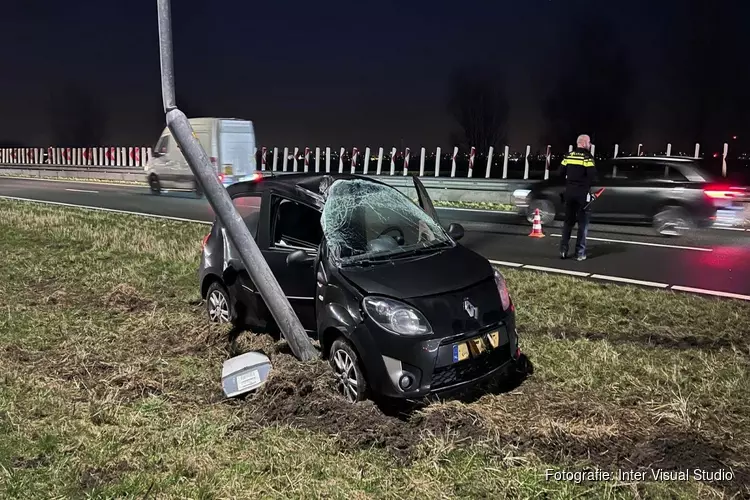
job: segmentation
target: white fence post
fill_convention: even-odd
[[[422,177],[424,176],[424,172],[426,159],[426,150],[423,146],[421,149],[420,167],[419,176]]]
[[[695,147],[694,158],[697,159],[701,156],[699,156],[700,152],[700,144],[696,142]]]
[[[637,152],[637,156],[640,156],[641,154],[642,147],[643,145],[639,143],[638,146]]]
[[[304,172],[307,173],[309,172],[310,152],[310,148],[309,147],[305,147],[304,158]]]
[[[344,168],[343,161],[343,157],[345,152],[345,148],[341,147],[343,148],[340,148],[339,161],[339,168],[338,172],[341,173],[343,173],[343,166]]]
[[[671,153],[672,147],[671,143],[668,143],[667,145],[666,156],[671,156]]]
[[[261,151],[261,163],[260,161],[261,167],[261,171],[266,171],[267,169],[267,148],[262,146]]]
[[[591,148],[590,152],[593,158],[594,156],[595,158],[595,154],[596,148],[595,144],[591,144]]]
[[[298,162],[299,148],[295,146],[294,150],[293,155],[294,153],[293,160],[293,172],[297,173],[298,169]]]
[[[441,148],[437,147],[436,153],[435,170],[435,177],[439,177],[440,166],[441,158]]]
[[[727,176],[727,165],[728,147],[728,143],[724,143],[724,146],[722,158],[722,176],[725,177]]]
[[[454,149],[452,157],[451,177],[455,177],[456,173],[457,166],[456,162],[459,148],[456,146],[454,146]]]
[[[320,157],[321,151],[320,147],[316,147],[315,152],[315,172],[319,174],[320,168]]]
[[[358,158],[358,149],[355,147],[353,147],[351,161],[351,171],[350,173],[354,174],[356,171],[356,166]]]
[[[397,149],[396,148],[392,148],[390,162],[390,175],[393,176],[395,175],[395,157],[397,153]]]
[[[571,145],[569,145],[568,151],[569,153],[573,151],[573,146]]]
[[[531,145],[527,145],[526,150],[525,158],[524,177],[525,180],[529,178],[529,169],[530,167],[529,162],[529,158],[531,149]]]
[[[278,151],[279,153],[278,147],[274,147],[273,157],[272,170],[274,172],[276,172],[278,167]]]
[[[507,179],[508,172],[509,152],[509,146],[506,145],[504,148],[503,170],[502,178]]]
[[[476,149],[475,147],[471,147],[469,159],[469,163],[467,177],[469,178],[473,177],[473,170],[475,161]]]
[[[366,147],[365,152],[364,160],[363,173],[364,175],[368,175],[369,163],[370,161],[371,151],[370,147]]]
[[[494,148],[495,147],[491,146],[489,148],[487,161],[485,178],[489,179],[491,174],[491,169],[493,160],[494,152]]]
[[[377,164],[376,175],[381,175],[383,157],[384,155],[384,149],[385,148],[381,147],[379,148],[378,159]]]
[[[330,147],[326,147],[326,173],[330,173],[331,161],[331,149]]]
[[[288,158],[289,154],[288,147],[285,147],[283,151],[282,171],[285,172],[287,171],[288,162]]]
[[[545,157],[545,165],[544,180],[550,179],[549,178],[549,172],[551,164],[551,145],[547,145]]]
[[[619,149],[619,144],[615,144],[614,149],[614,154],[613,158],[617,158],[618,157]]]
[[[410,149],[406,147],[404,155],[404,160],[403,175],[406,176],[408,175],[408,169],[410,157]]]

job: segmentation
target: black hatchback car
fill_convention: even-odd
[[[591,205],[591,220],[595,222],[616,223],[647,223],[652,225],[657,233],[664,236],[678,236],[694,228],[708,227],[713,224],[719,209],[740,209],[740,204],[736,202],[742,195],[741,191],[717,182],[700,167],[697,160],[677,157],[624,157],[596,163],[599,181],[592,191],[605,188],[604,194]],[[514,192],[513,199],[520,212],[531,222],[536,209],[540,211],[542,223],[546,224],[564,216],[563,196],[565,180],[551,173],[551,178]]]
[[[420,399],[426,396],[448,392],[514,371],[521,354],[518,345],[514,308],[504,278],[485,258],[455,242],[463,236],[463,227],[452,223],[446,231],[440,224],[428,194],[416,176],[414,182],[421,207],[395,188],[371,178],[346,174],[329,175],[285,174],[231,185],[227,190],[310,337],[317,338],[337,377],[339,389],[352,403],[374,395],[404,399]],[[210,320],[240,324],[258,332],[278,332],[273,319],[217,219],[204,242],[198,277]]]

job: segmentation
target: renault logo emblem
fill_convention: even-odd
[[[468,298],[465,298],[463,302],[463,307],[467,314],[471,317],[475,319],[478,319],[479,315],[479,311],[477,307],[476,307],[470,302]]]

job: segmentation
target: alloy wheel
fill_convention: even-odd
[[[229,305],[225,295],[220,290],[214,290],[210,295],[208,300],[209,304],[208,312],[211,321],[221,323],[228,323],[230,320],[230,316]]]
[[[342,349],[335,350],[333,358],[337,389],[341,391],[348,401],[353,403],[357,401],[358,387],[359,383],[354,361],[346,351]]]

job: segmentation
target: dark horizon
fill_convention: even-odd
[[[533,1],[521,4],[505,0],[488,7],[476,1],[453,4],[379,2],[370,6],[334,1],[322,6],[293,1],[254,6],[173,2],[175,66],[179,106],[190,115],[242,117],[255,121],[259,145],[397,148],[450,147],[461,128],[447,112],[450,83],[454,71],[467,66],[475,75],[491,74],[493,85],[503,87],[508,113],[503,137],[514,151],[532,143],[532,150],[542,149],[550,134],[578,123],[595,123],[598,130],[581,130],[606,148],[614,139],[625,149],[663,150],[670,141],[674,151],[693,151],[696,133],[701,138],[703,152],[719,150],[723,142],[730,142],[733,152],[750,150],[750,72],[743,56],[750,48],[742,23],[750,17],[749,5],[731,0],[715,2],[709,7],[698,0],[653,2]],[[152,145],[163,125],[155,1],[101,3],[88,0],[65,6],[46,0],[36,0],[5,8],[0,34],[7,49],[0,58],[7,75],[0,84],[3,97],[0,142],[45,146],[84,136],[105,144]],[[597,113],[571,118],[571,99],[563,99],[562,125],[551,119],[545,102],[552,93],[599,103]],[[607,88],[622,87],[611,95],[599,88],[562,89],[559,79],[568,74],[587,74],[587,81],[606,76]],[[581,32],[591,26],[603,27],[581,46]]]

